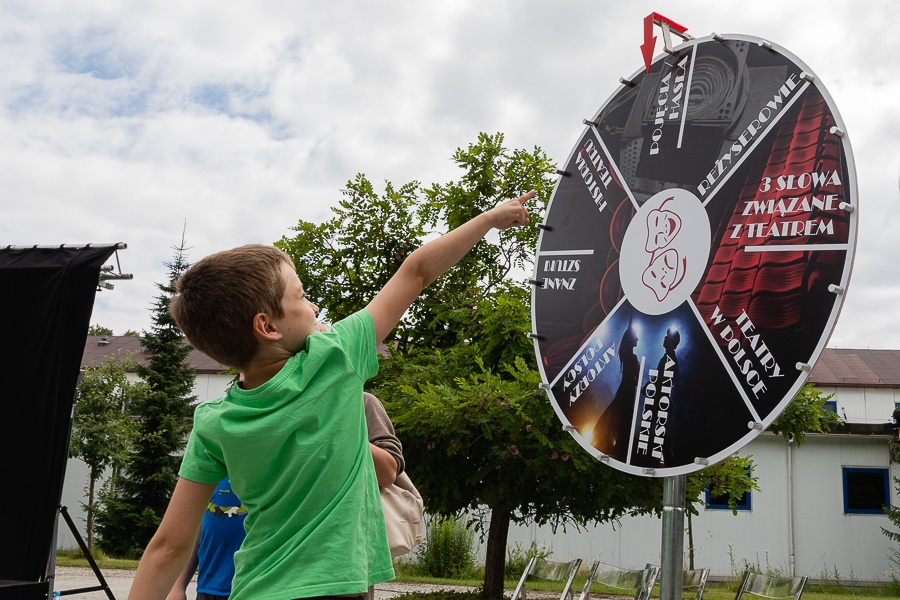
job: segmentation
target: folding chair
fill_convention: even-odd
[[[748,571],[744,575],[734,600],[741,600],[746,596],[755,596],[770,599],[785,599],[800,600],[803,591],[807,581],[807,577],[774,577]]]
[[[533,579],[552,581],[565,581],[564,588],[560,596],[560,600],[574,600],[571,588],[575,577],[581,565],[582,559],[578,558],[568,562],[559,562],[533,557],[532,556],[513,593],[511,600],[526,600],[526,580]]]
[[[586,581],[578,600],[590,600],[590,591],[592,583],[597,583],[605,587],[634,592],[634,600],[649,600],[651,592],[659,575],[660,567],[649,564],[642,569],[628,569],[595,561],[592,565]]]
[[[692,590],[696,590],[693,600],[701,600],[709,574],[709,568],[704,568],[700,569],[686,570],[683,572],[682,587],[682,598],[686,600],[690,597],[686,594]]]

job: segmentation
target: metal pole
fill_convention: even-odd
[[[663,503],[661,557],[660,600],[682,600],[682,578],[683,564],[684,530],[685,475],[672,476],[663,479]]]

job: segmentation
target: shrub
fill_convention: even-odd
[[[463,578],[471,573],[474,559],[474,532],[468,529],[463,521],[455,518],[449,518],[435,522],[429,523],[424,544],[420,545],[417,553],[426,573],[430,576],[441,578]]]
[[[542,545],[538,546],[536,541],[533,540],[529,547],[525,548],[522,544],[517,543],[512,547],[507,547],[507,558],[505,572],[506,579],[511,580],[516,580],[521,577],[531,558],[536,556],[541,559],[546,559],[552,554],[551,550]]]

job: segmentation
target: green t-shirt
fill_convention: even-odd
[[[230,475],[232,487],[249,512],[244,525],[248,535],[235,557],[235,576],[230,600],[294,599],[317,596],[364,593],[369,586],[394,578],[375,471],[367,438],[362,384],[378,371],[373,321],[363,310],[334,325],[330,331],[309,336],[305,350],[290,358],[278,374],[262,386],[248,391],[233,385],[225,397],[198,405],[194,424],[179,476],[202,483],[215,483]]]

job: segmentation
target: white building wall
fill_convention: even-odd
[[[86,464],[79,459],[68,459],[61,499],[61,505],[66,507],[82,538],[87,542],[86,523],[86,513],[82,508],[82,503],[87,503],[88,499],[86,488],[89,478],[89,470]],[[233,379],[232,375],[202,374],[196,377],[192,393],[202,402],[223,396]],[[58,524],[57,547],[68,549],[77,548],[77,541],[61,517]],[[108,469],[103,478],[96,483],[98,492],[103,482],[111,473]],[[130,381],[139,381],[137,375],[130,372],[127,376]]]
[[[700,508],[698,516],[692,518],[694,531],[695,561],[696,566],[709,566],[712,574],[718,576],[730,576],[735,571],[741,571],[745,563],[778,569],[788,573],[790,569],[790,513],[787,499],[790,492],[787,474],[789,468],[784,450],[786,443],[782,438],[764,432],[741,450],[740,455],[751,456],[756,466],[754,474],[762,491],[750,493],[751,511],[738,511],[737,516],[728,510]]]
[[[864,581],[888,581],[891,566],[887,556],[891,545],[890,541],[880,530],[893,527],[886,515],[844,514],[842,467],[873,467],[890,469],[891,505],[900,502],[893,483],[893,477],[900,477],[900,467],[890,463],[886,437],[846,436],[814,436],[794,451],[795,460],[796,516],[795,523],[798,572],[815,577],[828,573],[832,579],[837,571],[844,580],[854,578]]]
[[[890,388],[842,388],[838,389],[826,388],[820,388],[825,395],[835,394],[831,400],[837,403],[837,413],[848,422],[872,424],[887,423],[891,422],[893,411],[896,405],[900,403],[900,389]]]
[[[700,508],[700,515],[692,518],[696,567],[710,567],[712,576],[724,577],[735,576],[749,564],[763,569],[821,578],[825,575],[833,579],[836,571],[843,580],[890,581],[889,539],[881,533],[881,527],[891,528],[893,524],[883,515],[843,514],[842,466],[890,467],[892,477],[900,477],[900,469],[889,462],[886,437],[809,435],[799,449],[779,436],[763,433],[740,452],[753,456],[761,491],[751,493],[751,510],[733,515],[731,511]],[[628,567],[661,563],[661,519],[647,516],[623,519],[618,525],[602,525],[579,532],[573,531],[552,533],[549,527],[511,527],[508,545],[526,548],[533,542],[552,551],[555,558],[565,560],[580,557],[586,562],[597,560]],[[900,502],[892,483],[892,505]],[[688,537],[685,533],[685,566],[687,562]]]

